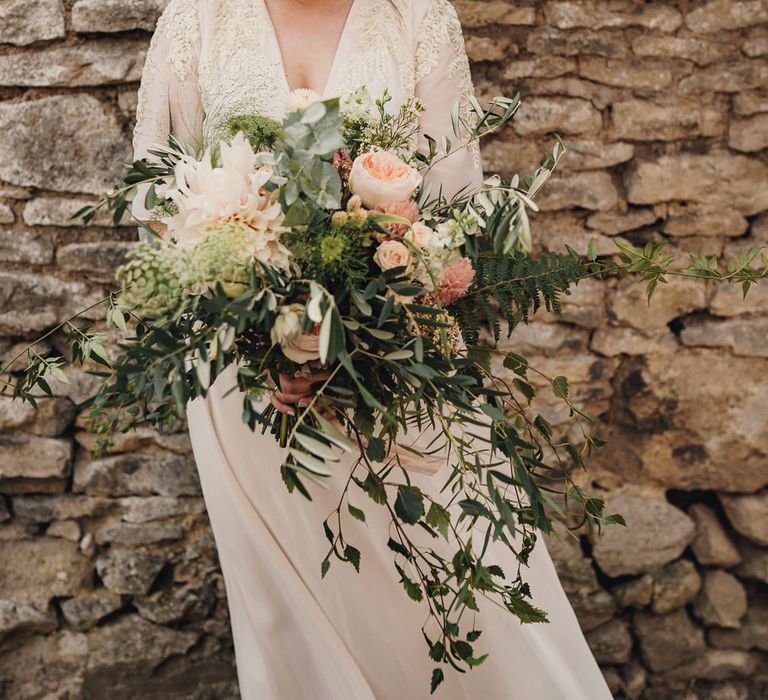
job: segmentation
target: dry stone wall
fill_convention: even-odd
[[[561,319],[542,314],[507,344],[544,371],[570,377],[575,397],[600,420],[600,433],[610,441],[585,478],[629,524],[574,543],[550,542],[550,550],[591,646],[617,698],[739,699],[768,697],[768,290],[758,289],[743,302],[738,289],[709,289],[681,280],[662,286],[649,309],[640,286],[629,281],[582,283],[566,301]],[[457,0],[480,96],[519,90],[526,99],[513,129],[484,148],[487,169],[505,173],[531,170],[558,131],[570,149],[561,172],[543,195],[534,231],[540,249],[582,248],[592,239],[601,254],[613,251],[613,241],[668,241],[680,251],[727,255],[768,241],[768,7],[764,0],[555,2],[551,1]],[[8,698],[237,698],[225,592],[186,435],[143,430],[120,438],[112,455],[94,458],[96,439],[80,425],[75,404],[87,396],[93,380],[76,372],[37,413],[1,398],[0,407],[0,696]],[[99,298],[128,248],[134,232],[101,219],[85,229],[73,224],[69,216],[91,197],[112,185],[127,157],[137,83],[151,31],[166,0],[3,0],[0,17],[0,360],[73,310]],[[569,429],[561,408],[545,407],[554,424]]]

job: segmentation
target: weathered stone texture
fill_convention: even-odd
[[[614,694],[631,700],[746,700],[766,696],[768,533],[765,518],[768,477],[768,285],[757,286],[744,300],[739,284],[716,288],[670,277],[648,306],[643,285],[632,279],[582,282],[562,303],[562,316],[542,312],[502,347],[526,354],[541,371],[570,376],[572,399],[600,418],[595,432],[609,440],[579,484],[606,497],[609,512],[623,512],[629,525],[548,545],[563,585]],[[693,2],[456,0],[480,98],[520,91],[524,101],[512,127],[482,146],[486,171],[530,174],[560,134],[568,150],[559,171],[537,199],[543,211],[531,216],[535,241],[541,250],[563,250],[564,244],[610,256],[618,242],[666,241],[680,256],[699,251],[722,257],[768,242],[768,5],[762,0],[697,0]],[[116,437],[113,454],[97,458],[98,441],[74,408],[91,394],[95,379],[73,370],[70,385],[54,383],[61,396],[32,408],[0,396],[0,694],[7,698],[230,699],[238,698],[223,584],[186,433],[143,429]],[[116,182],[128,157],[137,83],[151,32],[168,0],[3,0],[0,11],[0,362],[11,358],[30,338],[105,294],[134,234],[101,213],[85,228],[71,215]],[[550,399],[541,409],[558,430],[575,432],[566,408]],[[58,335],[40,349],[62,347]]]
[[[696,524],[696,535],[691,547],[698,562],[705,566],[716,566],[727,568],[737,565],[741,560],[741,555],[725,530],[715,512],[704,504],[696,503],[688,511],[689,516],[693,518]]]
[[[64,5],[62,0],[38,0],[32,4],[25,0],[4,0],[0,10],[0,43],[7,43],[23,46],[36,42],[62,38],[65,36],[65,22]]]
[[[703,585],[694,605],[694,613],[708,626],[715,626],[721,628],[732,628],[739,629],[742,617],[747,613],[747,597],[745,589],[733,575],[725,571],[717,570],[705,572]]]
[[[768,209],[768,190],[762,186],[768,176],[768,165],[757,159],[721,151],[717,151],[706,155],[686,153],[662,156],[654,161],[640,161],[630,173],[627,182],[627,201],[637,204],[650,204],[679,200],[706,203],[716,203],[733,208],[746,215],[754,214]]]
[[[597,538],[593,551],[598,566],[609,576],[645,573],[677,558],[693,538],[694,524],[687,515],[659,497],[631,492],[615,494],[607,502],[607,511],[622,513],[627,523],[626,528],[608,528]]]
[[[129,159],[129,151],[125,137],[109,105],[90,95],[59,95],[26,101],[0,102],[0,130],[4,135],[0,149],[0,178],[16,185],[36,187],[51,190],[100,194],[107,190],[119,178],[122,163]],[[57,138],[49,138],[54,132]]]
[[[137,29],[152,31],[161,13],[167,4],[169,0],[76,0],[72,7],[72,27],[77,32],[88,33],[92,32],[111,33]]]
[[[72,87],[95,86],[130,82],[139,80],[146,52],[143,40],[87,44],[0,56],[0,86],[63,86]]]

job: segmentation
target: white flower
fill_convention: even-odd
[[[238,133],[230,145],[222,141],[220,149],[220,166],[214,166],[209,151],[198,161],[186,155],[175,167],[176,188],[167,194],[178,207],[177,213],[162,220],[168,225],[171,235],[182,248],[191,249],[209,232],[227,224],[245,224],[255,233],[253,254],[256,259],[279,269],[288,269],[290,264],[290,251],[278,241],[283,230],[283,215],[276,192],[268,192],[262,188],[272,177],[272,167],[262,165],[243,133]]]
[[[282,307],[275,321],[271,331],[272,342],[279,345],[287,358],[300,364],[316,360],[320,357],[318,335],[303,332],[301,323],[305,312],[304,305],[296,303]]]
[[[410,229],[405,235],[405,239],[412,243],[417,248],[421,250],[427,249],[430,245],[433,238],[433,229],[426,225],[420,222],[415,222]]]
[[[374,115],[376,111],[376,105],[365,86],[361,86],[356,89],[349,91],[341,97],[340,104],[340,111],[343,118],[352,121],[373,121]]]
[[[360,196],[364,206],[370,209],[382,208],[384,211],[389,206],[410,200],[422,181],[422,176],[416,169],[404,162],[393,153],[382,150],[373,150],[357,157],[353,163],[349,177],[349,187],[352,193]]]
[[[294,303],[282,307],[277,316],[271,330],[271,338],[273,343],[280,344],[286,340],[294,337],[301,333],[301,322],[304,314],[305,308],[303,304]]]
[[[465,243],[465,233],[460,223],[454,220],[449,220],[438,224],[434,240],[437,247],[449,249],[454,249],[459,247]]]
[[[322,101],[322,96],[314,90],[306,88],[297,88],[288,94],[286,101],[286,112],[292,112],[301,111],[307,108],[312,104],[316,102]]]
[[[303,364],[320,359],[319,338],[319,334],[300,333],[297,337],[285,341],[281,344],[281,348],[285,356],[289,359],[299,364]]]

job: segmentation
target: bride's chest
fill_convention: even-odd
[[[289,90],[279,46],[263,1],[243,2],[239,0],[218,0],[208,34],[203,39],[199,69],[200,92],[205,115],[205,140],[209,142],[222,136],[230,117],[241,114],[261,114],[278,120],[282,118]],[[377,98],[387,89],[397,105],[413,94],[415,80],[413,58],[414,53],[401,21],[386,0],[355,0],[331,67],[323,97],[340,97],[364,85],[372,97]]]

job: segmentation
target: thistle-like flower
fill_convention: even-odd
[[[250,272],[259,256],[261,239],[250,227],[241,223],[226,225],[207,233],[195,246],[189,254],[189,262],[185,282],[190,289],[200,291],[214,288],[219,282],[229,296],[236,296],[247,288]]]
[[[122,286],[121,299],[126,307],[146,315],[158,315],[179,305],[184,293],[184,285],[182,278],[184,266],[184,252],[177,247],[163,242],[139,242],[128,254],[128,261],[117,270],[116,277]]]

